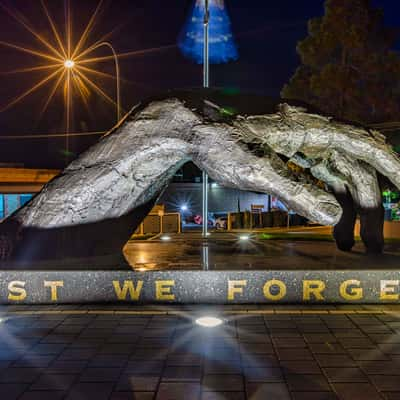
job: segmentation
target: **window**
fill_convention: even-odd
[[[32,197],[32,194],[21,194],[20,197],[20,207],[21,207],[27,203],[28,202],[29,202]]]
[[[20,207],[20,196],[17,194],[6,194],[8,195],[4,195],[5,213],[5,217],[9,216],[11,214],[15,211]]]
[[[0,194],[0,220],[7,217],[28,202],[32,198],[32,194]]]
[[[2,194],[0,194],[0,220],[4,218],[5,217],[4,212],[4,195]]]

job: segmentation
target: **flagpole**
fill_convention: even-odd
[[[205,0],[204,24],[204,35],[203,58],[203,87],[208,89],[209,85],[209,0]]]
[[[205,0],[204,23],[203,22],[204,29],[203,34],[204,34],[203,57],[203,88],[209,88],[209,0]],[[202,233],[203,237],[207,237],[208,231],[208,175],[204,170],[202,173],[202,218],[203,222],[202,227]]]

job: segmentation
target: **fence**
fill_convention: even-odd
[[[140,235],[152,234],[167,233],[181,233],[181,220],[180,213],[167,213],[159,212],[158,214],[152,213],[146,216],[142,223],[139,226],[133,234]]]
[[[228,213],[228,230],[235,229],[247,229],[271,227],[284,227],[288,226],[288,213],[283,211],[276,211],[255,213],[247,212],[235,213]],[[295,226],[306,225],[307,219],[296,214],[289,214],[289,226]]]

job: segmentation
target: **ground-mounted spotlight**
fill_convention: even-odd
[[[239,240],[242,241],[246,241],[250,240],[250,236],[248,235],[241,235],[240,237],[239,235]]]
[[[167,235],[163,235],[162,237],[161,235],[161,240],[166,241],[172,240],[171,239],[171,237]]]
[[[197,318],[195,321],[196,324],[202,326],[202,327],[213,328],[218,326],[222,324],[223,322],[223,320],[219,318],[210,316],[205,316],[203,317]]]

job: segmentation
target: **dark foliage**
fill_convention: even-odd
[[[313,105],[323,111],[341,119],[355,121],[362,123],[378,123],[399,120],[400,106],[400,55],[392,49],[399,36],[399,32],[384,26],[382,10],[371,7],[371,0],[326,0],[324,17],[309,20],[309,36],[298,44],[297,49],[302,61],[291,80],[282,90],[282,96],[286,98],[300,100]]]

